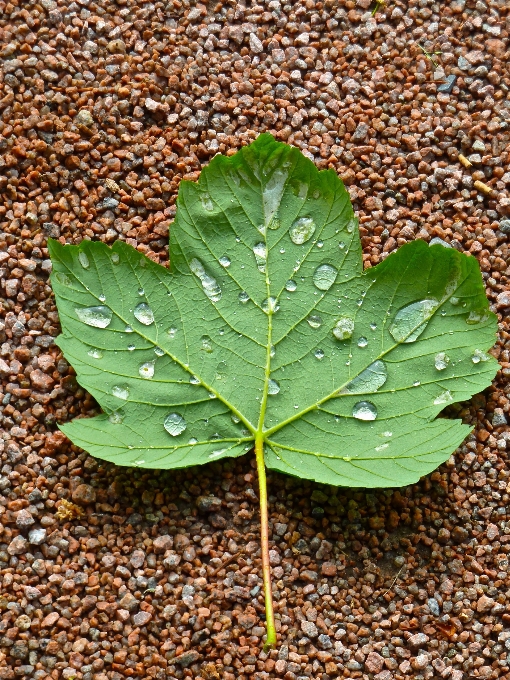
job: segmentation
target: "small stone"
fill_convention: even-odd
[[[304,634],[309,638],[317,638],[319,633],[317,627],[314,622],[308,621],[301,621],[301,629]]]
[[[493,607],[494,603],[494,599],[483,594],[477,601],[476,609],[478,613],[485,613],[489,611]]]
[[[384,663],[384,659],[379,653],[372,651],[368,655],[365,661],[365,670],[370,673],[379,673],[383,669]]]
[[[250,33],[249,38],[250,50],[256,54],[260,53],[264,50],[263,44],[260,40],[255,33]]]
[[[143,626],[145,625],[151,620],[152,616],[149,612],[144,611],[140,611],[133,616],[133,623],[138,626]]]
[[[365,123],[359,123],[357,127],[352,136],[352,141],[356,142],[365,140],[367,136],[369,129],[369,125]]]
[[[145,554],[143,551],[139,550],[134,550],[130,558],[130,563],[134,568],[138,569],[142,567],[144,563],[145,559]]]
[[[44,373],[39,369],[36,369],[30,373],[30,379],[33,389],[43,392],[47,392],[51,389],[54,384],[54,380],[48,375]]]
[[[137,599],[128,591],[121,599],[119,602],[119,606],[123,609],[127,610],[128,612],[132,612],[138,607],[139,603]]]
[[[463,56],[459,56],[457,64],[458,68],[462,70],[468,70],[471,66],[467,59]]]
[[[250,614],[241,613],[238,617],[238,623],[241,628],[245,630],[251,629],[256,623],[258,619],[254,615]]]
[[[472,145],[472,149],[475,151],[480,152],[485,152],[486,148],[485,144],[480,140],[475,140]]]
[[[510,292],[505,291],[497,295],[496,301],[497,307],[500,308],[509,307],[510,305]]]
[[[87,484],[79,484],[72,493],[72,498],[73,502],[78,503],[87,504],[91,504],[95,503],[96,499],[96,493],[95,488]]]
[[[164,535],[156,537],[153,541],[153,546],[155,554],[164,554],[168,550],[170,550],[173,546],[173,538],[169,535]]]
[[[178,664],[183,668],[186,668],[200,659],[200,654],[194,650],[190,650],[174,658],[173,661]]]
[[[492,424],[494,427],[498,427],[507,425],[507,419],[504,412],[502,408],[495,408],[492,420]]]
[[[74,122],[78,125],[83,125],[89,127],[94,124],[94,120],[92,115],[90,111],[86,109],[81,109],[75,117]]]
[[[456,76],[452,74],[446,77],[445,82],[438,86],[437,91],[440,92],[449,94],[451,93],[456,82]]]
[[[17,555],[22,554],[28,551],[28,543],[26,539],[22,536],[18,535],[10,542],[7,548],[8,555]]]
[[[213,496],[199,496],[196,501],[197,506],[200,511],[205,512],[217,512],[221,509],[222,503],[221,499]]]
[[[27,509],[22,509],[18,511],[16,518],[16,524],[19,528],[23,529],[27,528],[32,525],[35,521],[32,515]]]
[[[322,564],[321,569],[321,573],[323,576],[330,577],[335,577],[337,573],[337,568],[335,564],[331,562],[326,562]]]
[[[410,647],[416,648],[424,646],[428,643],[430,638],[424,633],[418,633],[413,635],[408,638],[407,643]]]

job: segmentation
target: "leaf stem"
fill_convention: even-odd
[[[264,647],[264,651],[267,652],[276,645],[276,633],[272,595],[270,566],[269,557],[269,535],[268,516],[267,483],[264,456],[263,437],[262,433],[257,433],[255,440],[255,450],[259,483],[260,520],[261,526],[261,547],[262,561],[263,581],[265,602],[267,638]]]

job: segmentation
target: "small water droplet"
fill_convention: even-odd
[[[311,327],[315,329],[319,328],[322,324],[322,319],[320,316],[316,315],[310,315],[307,319],[307,321],[310,326]]]
[[[214,451],[207,457],[210,459],[215,459],[220,457],[226,450],[227,449],[222,449]]]
[[[272,344],[271,343],[270,350],[270,357],[273,359],[276,353],[275,346]]]
[[[130,325],[126,325],[125,329],[124,330],[125,333],[132,333],[134,332],[133,329]]]
[[[276,298],[272,297],[263,300],[261,307],[263,311],[267,313],[267,314],[272,313],[276,313],[280,308],[279,304]]]
[[[441,352],[435,355],[434,363],[435,367],[438,371],[445,370],[450,362],[449,356],[445,352]]]
[[[381,436],[386,437],[392,437],[393,435],[394,434],[390,431],[384,431]]]
[[[130,351],[134,351],[136,348],[134,344],[129,344],[127,348]]]
[[[231,419],[234,424],[238,424],[242,421],[241,420],[237,415],[233,414],[232,413],[231,418]]]
[[[280,248],[279,252],[282,254],[286,253],[285,252],[285,248],[281,247],[283,248]]]
[[[346,229],[348,233],[352,233],[356,227],[357,227],[358,223],[357,219],[354,217],[352,217],[347,224]]]
[[[318,242],[317,240],[316,247],[320,249],[323,248],[324,244],[325,243],[321,240],[319,240]]]
[[[342,317],[337,320],[335,327],[333,329],[333,335],[339,340],[346,340],[351,338],[353,333],[354,327],[354,319],[347,317]]]
[[[197,438],[191,437],[188,442],[189,445],[194,445],[198,443],[198,440],[196,439]]]
[[[87,354],[91,357],[95,359],[101,359],[103,358],[103,354],[99,349],[93,348],[89,350]]]
[[[213,351],[213,345],[210,336],[206,335],[203,335],[201,339],[201,350],[202,350],[208,353],[212,353]]]
[[[291,279],[287,281],[285,285],[286,290],[290,292],[294,292],[297,288],[297,283],[293,280]]]
[[[219,259],[219,264],[225,268],[227,268],[231,265],[231,261],[229,257],[228,256],[224,256]]]
[[[340,241],[338,245],[341,250],[343,250],[344,249],[346,245],[344,241]]]
[[[266,273],[267,250],[266,246],[263,242],[259,242],[253,247],[253,251],[255,258],[258,270],[262,273]]]
[[[325,354],[323,350],[321,349],[317,349],[314,353],[314,355],[316,359],[321,360],[324,358]]]
[[[111,260],[113,264],[119,264],[120,260],[119,254],[114,252],[114,253],[111,254]]]
[[[106,298],[107,297],[103,294],[100,294],[98,298],[100,302],[105,302]]]
[[[371,323],[370,325],[370,329],[374,331],[377,329],[377,324],[375,323]]]
[[[149,362],[142,363],[139,368],[139,374],[141,378],[148,379],[152,379],[154,375],[155,367],[155,361],[147,361]]]
[[[359,299],[358,299],[356,303],[358,307],[361,307],[363,303],[363,299],[361,298]]]
[[[334,283],[336,279],[338,272],[336,268],[328,264],[321,264],[315,271],[313,275],[313,283],[319,290],[328,291]]]
[[[105,306],[101,305],[99,306],[94,306],[83,308],[76,308],[75,311],[80,321],[90,326],[103,329],[109,326],[111,322],[113,314],[111,309]]]
[[[129,396],[129,388],[126,386],[120,386],[117,385],[113,386],[111,391],[113,396],[123,400],[127,400]]]
[[[56,272],[54,276],[55,276],[56,280],[63,285],[67,286],[71,286],[72,282],[68,275],[62,272]]]
[[[289,234],[291,239],[294,244],[299,245],[306,243],[314,234],[316,227],[314,220],[310,217],[302,217],[295,220],[292,224],[289,230]]]
[[[476,364],[480,362],[484,362],[488,361],[490,357],[484,352],[478,349],[476,349],[473,354],[471,358],[472,362]]]
[[[169,414],[165,417],[163,425],[167,432],[172,436],[177,436],[184,432],[187,426],[184,418],[179,414],[174,412]]]
[[[359,420],[372,421],[376,419],[377,415],[377,410],[374,404],[368,401],[361,401],[356,403],[353,407],[352,412],[353,417]]]
[[[122,412],[120,411],[114,411],[109,415],[108,419],[110,423],[115,424],[120,424],[124,421],[124,416]]]
[[[216,368],[215,379],[218,381],[222,381],[226,379],[227,375],[227,363],[224,361],[220,361],[222,362],[219,362]]]
[[[189,378],[189,383],[193,385],[196,385],[201,383],[200,379],[197,376],[193,375]]]
[[[154,317],[153,312],[150,306],[147,303],[143,302],[137,305],[134,310],[134,315],[137,320],[141,323],[147,326],[151,325],[154,321]]]
[[[219,335],[222,336],[223,336],[225,332],[226,331],[222,328],[218,330]]]
[[[459,305],[460,301],[461,300],[457,297],[451,297],[450,299],[450,303],[454,306],[455,306]]]
[[[398,311],[392,324],[388,330],[396,342],[410,343],[415,341],[425,329],[428,322],[439,305],[438,301],[434,299],[425,299],[413,303],[402,308]]]
[[[278,382],[272,379],[268,379],[268,394],[271,395],[275,395],[279,393],[280,391],[280,386]]]
[[[165,351],[161,348],[157,346],[157,347],[154,348],[154,353],[159,357],[163,356],[165,353]]]
[[[137,466],[140,466],[144,464],[145,462],[144,458],[136,461],[135,462],[134,464]]]
[[[194,275],[198,277],[201,282],[203,290],[209,299],[213,302],[218,302],[222,296],[221,289],[215,278],[207,274],[200,260],[193,258],[190,262],[190,269]]]
[[[240,302],[243,304],[247,303],[250,299],[250,297],[247,292],[243,291],[239,293],[238,298],[239,302]]]
[[[352,459],[352,457],[350,456],[345,456],[341,458],[346,462],[350,462]]]
[[[88,269],[90,265],[89,260],[87,255],[84,251],[80,251],[78,255],[78,258],[81,265],[84,269]]]
[[[380,445],[376,447],[375,446],[375,451],[381,451],[389,447],[389,443],[385,443]]]
[[[141,268],[145,268],[147,263],[146,258],[142,256],[139,261],[139,265]]]
[[[358,347],[363,348],[364,348],[368,345],[368,341],[366,337],[363,336],[359,338],[357,343]]]
[[[481,311],[472,310],[466,319],[466,323],[470,325],[474,325],[486,321],[488,318],[488,314],[486,310],[479,310]]]
[[[168,335],[170,339],[174,339],[176,335],[177,331],[177,329],[172,327],[172,328],[167,329],[167,335]]]
[[[137,292],[139,296],[144,296],[145,294],[145,292],[143,288],[138,288]]]
[[[421,385],[421,382],[417,380],[413,382],[413,386],[416,387],[417,387]]]

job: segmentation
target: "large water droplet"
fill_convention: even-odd
[[[434,299],[424,299],[411,304],[404,307],[398,311],[392,324],[389,329],[390,334],[398,342],[410,343],[415,341],[425,329],[428,321],[440,303]]]
[[[256,244],[253,248],[253,252],[255,256],[257,267],[260,272],[265,273],[266,271],[267,253],[267,249],[264,243],[261,242]]]
[[[372,421],[376,419],[377,415],[377,410],[374,404],[368,401],[361,401],[356,403],[353,407],[352,412],[353,417],[359,420]]]
[[[208,298],[213,302],[218,302],[222,296],[221,288],[215,279],[211,276],[207,274],[201,262],[197,259],[193,258],[190,263],[190,268],[193,274],[197,276],[201,282],[204,291]]]
[[[279,228],[280,224],[277,214],[285,188],[285,184],[288,177],[288,171],[281,168],[276,168],[265,185],[263,185],[262,197],[265,225],[270,229],[275,229]]]
[[[250,297],[247,292],[243,291],[238,295],[238,300],[243,304],[247,303],[250,299]]]
[[[269,379],[268,384],[268,394],[271,395],[275,395],[279,393],[280,391],[280,386],[278,382],[272,379]]]
[[[294,292],[297,288],[297,283],[293,280],[291,279],[287,281],[285,285],[286,290],[290,292]]]
[[[147,303],[143,302],[137,305],[134,310],[134,315],[137,320],[141,323],[147,326],[151,325],[154,321],[154,317],[153,312],[150,306]]]
[[[148,379],[152,379],[154,375],[155,367],[155,361],[149,361],[140,365],[139,370],[139,374],[141,378]]]
[[[227,268],[231,265],[231,261],[229,257],[228,256],[224,256],[219,259],[219,264],[225,268]]]
[[[211,197],[208,193],[202,193],[201,195],[200,193],[200,198],[202,206],[205,211],[210,212],[214,211],[214,206]]]
[[[299,245],[306,243],[314,234],[316,227],[314,220],[310,217],[302,217],[295,220],[292,224],[289,230],[289,234],[291,239],[294,244]]]
[[[120,260],[119,254],[114,252],[114,253],[111,254],[111,260],[114,265],[119,264]]]
[[[319,328],[322,324],[322,319],[320,316],[316,315],[310,315],[307,319],[307,321],[310,326],[311,327],[315,329]]]
[[[267,313],[276,313],[280,308],[277,299],[273,297],[269,297],[263,301],[261,306],[263,311]]]
[[[381,387],[384,385],[387,379],[387,369],[385,364],[382,360],[377,360],[365,369],[348,384],[342,391],[349,393],[359,393],[359,394],[376,392]]]
[[[363,336],[359,338],[357,343],[358,347],[363,348],[364,348],[368,345],[368,341],[366,337]]]
[[[219,362],[216,368],[215,379],[218,381],[222,381],[226,379],[227,375],[227,363],[224,361],[220,361],[222,362]]]
[[[111,309],[105,306],[101,305],[99,306],[94,306],[83,308],[76,308],[75,311],[80,321],[90,326],[98,328],[107,328],[111,322],[113,313]]]
[[[325,354],[323,350],[321,349],[317,349],[314,353],[314,355],[316,359],[321,360],[324,358]]]
[[[122,412],[120,411],[114,411],[109,415],[108,419],[110,423],[115,424],[120,424],[124,421],[124,416]]]
[[[473,354],[471,358],[472,362],[476,364],[480,362],[485,362],[489,360],[490,358],[486,353],[478,349],[476,349]]]
[[[88,257],[86,253],[82,251],[80,251],[78,255],[78,258],[81,265],[84,269],[88,269],[90,265]]]
[[[434,400],[434,404],[437,405],[445,404],[450,402],[453,401],[453,398],[450,391],[446,390],[441,394]]]
[[[163,425],[166,430],[170,435],[175,437],[179,435],[186,430],[187,425],[185,420],[182,416],[177,413],[170,413],[165,417]]]
[[[438,371],[445,370],[450,362],[449,356],[445,352],[441,352],[435,355],[434,363],[435,367]]]
[[[54,276],[57,281],[63,285],[67,286],[71,286],[72,282],[68,275],[63,272],[56,272]]]
[[[337,320],[335,327],[333,329],[333,335],[339,340],[346,340],[351,338],[353,333],[354,327],[354,319],[347,317],[342,317]]]
[[[89,356],[95,359],[99,359],[103,358],[103,354],[99,349],[94,348],[92,349],[91,349],[87,352],[88,356]]]
[[[206,335],[203,335],[201,339],[201,350],[202,350],[208,353],[212,353],[213,351],[213,345],[210,336]]]
[[[313,283],[319,290],[328,291],[334,283],[336,279],[338,272],[336,268],[328,264],[321,264],[315,271],[313,275]]]
[[[113,386],[111,391],[113,396],[123,400],[127,400],[129,396],[129,390],[128,386],[122,386],[117,385]]]

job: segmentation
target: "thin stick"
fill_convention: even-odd
[[[390,586],[381,596],[382,597],[385,595],[392,589],[396,582],[402,571],[406,565],[404,563],[394,578]]]
[[[272,595],[270,566],[269,555],[269,533],[268,514],[267,491],[267,483],[264,458],[263,441],[262,436],[257,433],[255,441],[255,448],[259,485],[259,492],[261,531],[261,547],[264,591],[265,600],[266,622],[267,639],[264,645],[264,651],[266,652],[276,645],[276,633]]]
[[[212,572],[210,575],[213,576],[217,575],[220,571],[233,562],[238,558],[244,553],[244,550],[241,550],[236,553],[227,559],[224,563],[219,566],[214,570]]]

